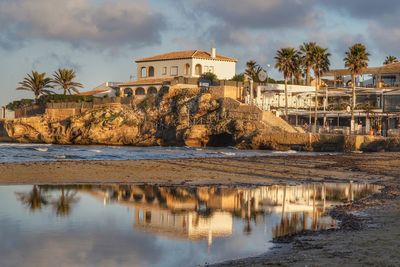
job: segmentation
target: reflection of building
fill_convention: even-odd
[[[376,185],[355,184],[350,182],[341,184],[331,183],[290,186],[264,186],[252,188],[229,188],[212,186],[208,187],[204,186],[195,188],[183,187],[165,187],[142,185],[125,186],[121,185],[109,186],[102,186],[84,191],[106,203],[115,203],[134,208],[134,225],[135,229],[173,238],[181,238],[193,240],[207,239],[210,246],[214,237],[228,236],[233,234],[234,217],[242,219],[245,226],[244,231],[250,232],[252,220],[257,225],[259,215],[274,214],[282,219],[270,228],[274,237],[296,233],[308,229],[316,230],[335,226],[336,222],[330,217],[325,215],[326,209],[331,206],[354,200],[379,189]]]
[[[171,210],[151,207],[153,208],[139,208],[135,209],[135,229],[140,229],[144,231],[150,232],[162,235],[166,235],[172,238],[181,238],[193,240],[197,240],[207,238],[209,245],[211,245],[213,237],[230,236],[233,231],[233,219],[231,214],[227,212],[215,212],[208,216],[201,215],[196,212],[173,213]]]

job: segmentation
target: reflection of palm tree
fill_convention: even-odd
[[[48,204],[48,196],[44,194],[43,193],[42,195],[41,188],[35,185],[34,185],[31,191],[29,192],[18,192],[14,194],[16,194],[19,201],[26,206],[32,211],[40,210],[42,207]]]
[[[65,193],[64,187],[62,187],[61,190],[61,194],[57,200],[52,203],[56,212],[57,216],[64,217],[68,216],[70,214],[71,210],[71,204],[75,203],[79,201],[79,197],[76,197],[76,192],[72,192],[72,194],[68,189]]]

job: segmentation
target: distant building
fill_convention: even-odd
[[[171,52],[154,56],[144,58],[136,60],[137,66],[137,80],[120,84],[120,89],[121,95],[126,96],[138,95],[155,94],[164,86],[167,86],[170,81],[177,77],[194,78],[198,78],[204,73],[214,73],[220,79],[231,79],[235,74],[237,59],[217,54],[216,49],[212,48],[210,52],[199,50],[195,50]]]
[[[9,110],[5,107],[4,106],[0,108],[0,119],[14,119],[15,115],[14,111]]]

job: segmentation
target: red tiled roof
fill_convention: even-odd
[[[202,50],[190,50],[186,51],[181,51],[171,52],[154,56],[144,58],[136,60],[135,62],[140,63],[138,62],[160,61],[168,60],[187,59],[195,58],[198,59],[204,59],[215,60],[224,61],[237,62],[237,59],[225,56],[219,55],[217,54],[215,58],[212,58],[210,53]]]
[[[132,81],[120,84],[120,86],[132,86],[149,85],[160,85],[164,83],[164,82],[168,82],[172,80],[172,78],[161,78],[157,79],[145,79],[137,81]]]

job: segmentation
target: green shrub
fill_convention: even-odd
[[[41,104],[45,104],[49,102],[57,103],[68,102],[73,102],[77,103],[82,102],[93,102],[93,99],[96,97],[90,96],[72,95],[54,94],[52,95],[44,95],[39,98],[38,103]]]
[[[30,106],[34,104],[34,100],[32,99],[23,99],[15,101],[14,101],[7,104],[6,107],[9,110],[15,111],[17,109],[23,107]]]

